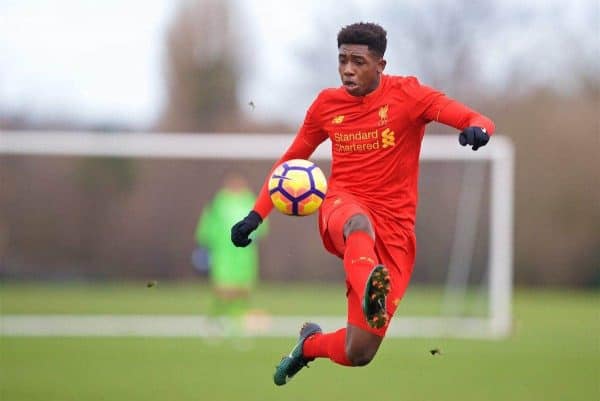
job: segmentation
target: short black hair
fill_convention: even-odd
[[[373,23],[367,23],[359,22],[343,27],[339,32],[337,38],[338,48],[343,44],[356,44],[367,45],[370,50],[376,52],[381,58],[385,54],[387,43],[387,33],[380,25]]]

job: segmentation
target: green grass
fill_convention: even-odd
[[[5,314],[37,313],[42,314],[200,314],[207,310],[211,301],[211,288],[203,283],[158,283],[156,287],[146,288],[146,282],[130,283],[112,284],[108,283],[71,285],[67,284],[10,284],[0,285],[0,311]],[[276,314],[304,313],[308,310],[323,310],[323,314],[344,314],[344,288],[319,285],[265,285],[254,292],[252,302],[253,308],[264,309]],[[298,299],[302,299],[302,304],[298,304]]]
[[[201,314],[206,312],[211,301],[211,289],[203,282],[185,283],[158,283],[157,287],[146,288],[146,282],[130,282],[125,283],[68,284],[22,283],[0,284],[0,313],[7,314]],[[253,308],[265,310],[276,315],[305,315],[309,314],[324,315],[345,315],[345,287],[341,284],[262,284],[253,294],[251,302]],[[440,289],[412,286],[408,291],[398,310],[401,314],[438,314],[442,295]],[[485,308],[484,302],[474,294],[469,295],[471,309]]]
[[[378,400],[445,401],[588,401],[600,399],[600,298],[597,293],[568,291],[519,291],[515,295],[514,309],[515,331],[509,339],[498,341],[431,339],[387,339],[373,363],[364,368],[344,368],[325,360],[316,361],[286,386],[278,388],[270,381],[274,366],[293,344],[293,339],[226,340],[216,343],[201,339],[129,338],[34,338],[0,337],[0,401],[125,400],[129,401],[190,400],[224,401],[237,400],[359,401]],[[157,288],[151,289],[122,286],[60,286],[3,284],[0,288],[1,313],[195,313],[204,303],[199,286],[168,286],[159,284]],[[320,310],[320,302],[331,315],[343,311],[342,288],[309,285],[261,288],[254,305],[279,313],[310,314]],[[428,351],[439,347],[444,354],[432,357]],[[413,298],[427,301],[428,293],[415,293]]]

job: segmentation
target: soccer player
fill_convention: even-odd
[[[332,162],[328,192],[319,212],[319,229],[325,249],[343,260],[347,290],[347,327],[325,334],[316,323],[307,323],[301,328],[299,340],[288,356],[284,357],[277,367],[274,376],[275,385],[283,385],[312,360],[323,357],[343,366],[364,366],[373,359],[381,343],[393,315],[407,287],[413,268],[416,249],[414,229],[417,203],[417,186],[419,155],[425,128],[429,122],[436,121],[460,130],[459,141],[462,146],[471,145],[474,151],[487,143],[495,128],[491,120],[436,90],[421,84],[415,77],[387,75],[383,73],[386,63],[384,58],[387,42],[386,31],[375,23],[356,23],[342,28],[338,34],[338,70],[342,83],[341,87],[322,90],[309,108],[304,121],[291,145],[275,165],[294,158],[307,159],[321,142],[331,140]],[[252,240],[248,237],[270,213],[272,206],[265,183],[253,208],[245,218],[232,227],[231,238],[236,246],[247,246]]]
[[[210,257],[209,275],[213,291],[213,296],[210,316],[216,318],[215,323],[219,321],[219,317],[228,317],[232,325],[224,327],[224,334],[235,336],[242,335],[242,319],[249,309],[251,292],[257,281],[259,265],[259,251],[257,246],[250,246],[236,252],[229,239],[229,227],[247,213],[248,209],[252,207],[256,199],[244,177],[237,173],[229,173],[225,178],[223,187],[218,191],[210,202],[203,210],[195,230],[195,238],[198,245],[208,250]],[[257,234],[257,238],[266,235],[268,231],[267,224],[263,224]]]

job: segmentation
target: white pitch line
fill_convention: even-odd
[[[307,321],[314,321],[321,325],[324,331],[330,331],[347,326],[345,317],[325,316],[272,316],[264,314],[247,315],[238,324],[227,318],[217,319],[199,315],[41,315],[0,315],[0,336],[25,336],[29,337],[68,336],[113,337],[209,337],[220,336],[236,325],[241,326],[241,335],[251,337],[297,337],[300,326]],[[462,318],[449,319],[431,318],[394,318],[387,334],[388,337],[421,337],[492,338],[489,322],[484,319]]]

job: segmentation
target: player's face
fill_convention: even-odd
[[[369,50],[367,45],[343,44],[339,47],[338,58],[338,69],[342,84],[349,94],[356,96],[363,96],[375,90],[379,84],[380,76],[384,69],[386,64],[385,60]]]

